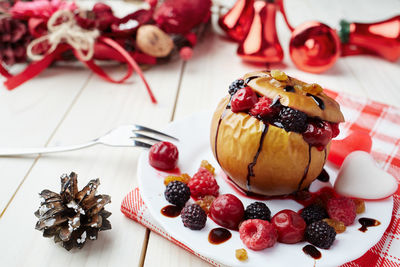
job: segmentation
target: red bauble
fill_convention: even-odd
[[[340,40],[336,32],[328,26],[322,23],[315,21],[307,22],[301,25],[294,30],[291,37],[289,50],[291,58],[297,68],[301,69],[301,70],[313,73],[321,73],[333,66],[340,54]]]

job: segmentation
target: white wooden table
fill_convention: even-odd
[[[16,158],[0,158],[0,266],[204,266],[208,264],[125,217],[120,211],[121,199],[137,185],[136,166],[141,149],[131,148],[114,148],[97,146],[84,150],[51,155]],[[23,146],[48,146],[79,143],[96,137],[121,124],[137,123],[160,129],[171,121],[204,109],[214,109],[219,99],[225,95],[229,84],[246,72],[262,68],[244,63],[235,55],[236,45],[212,31],[196,48],[193,59],[186,63],[179,60],[147,70],[145,74],[159,102],[156,106],[152,104],[138,76],[133,77],[126,84],[116,85],[105,82],[80,65],[68,66],[57,65],[48,69],[38,77],[10,92],[0,85],[0,147]],[[39,206],[38,193],[45,188],[56,191],[60,188],[59,176],[70,171],[78,172],[81,188],[90,179],[101,177],[99,192],[111,195],[113,202],[107,206],[113,214],[110,218],[113,227],[111,231],[101,232],[97,241],[87,243],[84,249],[68,252],[48,239],[42,237],[41,232],[34,229],[36,218],[33,213]],[[372,56],[342,57],[332,69],[321,75],[317,75],[301,72],[295,68],[287,53],[290,34],[279,15],[277,26],[281,43],[286,52],[284,62],[270,68],[283,68],[288,74],[310,82],[316,82],[333,90],[347,92],[400,107],[400,71],[399,62],[393,64]],[[351,21],[369,21],[380,20],[398,14],[400,10],[400,0],[369,1],[361,0],[346,1],[286,0],[288,17],[294,26],[308,20],[320,20],[332,26],[337,26],[340,19],[345,18]],[[123,71],[122,67],[109,67],[112,74],[119,75]]]

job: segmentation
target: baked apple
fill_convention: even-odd
[[[338,123],[345,121],[338,103],[324,93],[322,87],[317,84],[309,84],[288,76],[284,72],[277,70],[254,72],[246,74],[243,78],[232,83],[229,89],[229,95],[222,99],[213,115],[211,129],[210,140],[213,153],[221,167],[237,186],[249,193],[271,196],[290,194],[308,187],[318,176],[322,171],[329,152],[331,139],[339,134]]]

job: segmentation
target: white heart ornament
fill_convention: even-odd
[[[366,200],[373,200],[382,199],[390,196],[396,192],[398,185],[396,179],[392,176],[378,167],[370,154],[363,151],[356,151],[349,154],[344,161],[341,167],[334,185],[335,191],[342,195],[349,197],[365,199]]]

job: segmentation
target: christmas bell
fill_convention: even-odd
[[[254,14],[254,9],[253,5],[255,0],[238,0],[235,4],[226,14],[219,18],[218,22],[220,26],[226,33],[229,37],[236,41],[242,41],[246,36],[251,25],[251,21]]]
[[[276,13],[279,8],[277,4],[273,1],[268,1],[256,0],[253,5],[254,9],[254,15],[247,35],[238,48],[237,53],[241,58],[247,61],[263,63],[274,63],[282,61],[283,57],[283,51],[278,38],[276,30],[275,17],[276,19]]]
[[[340,21],[341,28],[339,33],[342,43],[342,56],[356,55],[361,54],[375,54],[393,62],[397,61],[400,57],[400,15],[383,21],[374,23],[350,23],[344,20]]]

